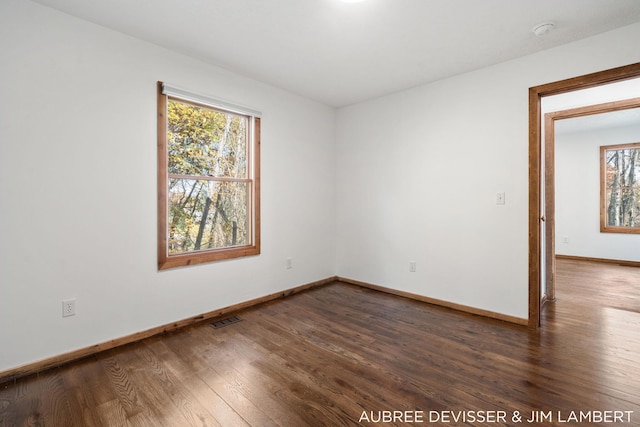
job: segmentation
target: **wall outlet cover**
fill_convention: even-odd
[[[74,298],[72,299],[67,299],[62,301],[62,316],[65,317],[74,316],[76,313],[76,299]]]

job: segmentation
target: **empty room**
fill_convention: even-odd
[[[636,0],[313,0],[94,0],[0,0],[0,426],[394,426],[640,425],[640,114],[640,3]]]

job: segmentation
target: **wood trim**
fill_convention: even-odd
[[[606,151],[611,150],[628,150],[626,149],[640,150],[640,142],[633,143],[602,146],[600,148],[600,233],[607,233],[634,234],[640,234],[640,228],[636,227],[618,226],[608,226],[605,221],[607,217],[606,211],[607,201],[607,197],[606,172],[607,168],[606,161]],[[635,106],[640,108],[640,98],[638,98],[639,103]]]
[[[556,259],[572,260],[593,262],[602,263],[613,264],[623,266],[640,267],[640,261],[621,260],[602,258],[584,257],[580,256],[562,255],[556,255]]]
[[[605,229],[605,220],[607,216],[605,211],[606,201],[606,195],[607,191],[606,186],[606,148],[603,146],[600,147],[599,164],[599,175],[600,179],[599,184],[599,199],[600,207],[599,218],[600,232],[602,233]]]
[[[640,98],[634,98],[617,101],[598,104],[575,108],[547,113],[544,117],[549,117],[553,120],[567,119],[581,117],[598,114],[618,111],[640,107]]]
[[[255,196],[251,198],[254,204],[253,209],[254,214],[252,218],[254,222],[252,229],[253,234],[252,239],[255,248],[256,254],[261,254],[261,248],[261,180],[260,176],[261,170],[261,118],[255,117],[253,125],[253,137],[254,143],[252,148],[253,162],[251,166],[253,167],[253,189]]]
[[[100,343],[17,367],[0,372],[0,384],[23,377],[67,364],[72,362],[101,352],[146,339],[155,336],[175,331],[188,326],[224,316],[271,301],[283,298],[314,288],[326,285],[336,281],[338,277],[331,277],[312,282],[282,291],[208,312],[192,317],[163,325],[122,337]]]
[[[183,254],[177,254],[165,257],[164,261],[160,262],[160,257],[159,259],[158,270],[164,270],[177,267],[187,266],[191,266],[203,263],[218,261],[242,257],[257,255],[259,254],[259,247],[247,245],[249,246],[241,246],[230,248],[210,249],[196,252],[194,251]]]
[[[541,97],[539,89],[530,87],[529,92],[529,222],[529,297],[529,313],[528,324],[530,328],[536,328],[540,325],[541,307],[541,291],[540,287],[541,273],[541,260],[540,243],[541,229],[540,225],[541,209],[541,116]]]
[[[526,319],[494,312],[451,302],[428,297],[421,295],[408,292],[385,287],[365,282],[350,279],[342,277],[337,277],[338,281],[366,288],[394,295],[403,297],[422,302],[447,308],[471,314],[495,319],[524,326],[528,325],[528,320]]]
[[[544,181],[545,201],[544,213],[545,219],[545,259],[546,263],[545,274],[545,293],[542,295],[541,308],[544,304],[544,299],[552,300],[555,299],[555,276],[556,272],[555,257],[555,188],[555,128],[554,123],[545,113],[545,161],[545,177]]]
[[[161,269],[167,260],[167,223],[168,211],[167,200],[166,179],[168,172],[167,155],[166,157],[167,147],[167,97],[162,93],[163,87],[163,82],[157,81],[157,148],[158,152],[157,169],[157,206],[158,218],[157,229],[158,237],[157,241],[158,269]]]
[[[546,234],[545,238],[548,243],[545,249],[545,254],[548,263],[546,271],[546,293],[541,298],[545,299],[554,300],[556,291],[555,282],[555,181],[555,121],[611,112],[640,107],[640,98],[630,99],[599,104],[552,112],[544,114],[545,134],[545,202]],[[604,205],[602,155],[601,151],[600,168],[600,227],[603,232],[604,218],[603,213]],[[640,233],[640,229],[636,232]]]
[[[602,85],[606,84],[630,79],[640,77],[640,63],[636,63],[584,75],[554,82],[533,87],[536,92],[542,96],[549,96]]]
[[[553,112],[545,114],[545,137],[546,149],[553,151],[555,143],[554,134],[555,121],[606,113],[635,108],[640,108],[640,98],[633,98],[631,99],[609,102]],[[640,229],[633,229],[622,227],[606,227],[604,219],[605,215],[604,208],[606,204],[605,197],[604,174],[604,150],[619,147],[627,147],[640,146],[640,142],[633,144],[623,144],[608,146],[602,146],[600,154],[600,232],[606,232],[619,233],[640,234]],[[546,165],[548,170],[547,175],[553,175],[553,158],[550,163],[547,159]],[[547,201],[550,197],[547,193]],[[552,203],[555,198],[551,197]]]
[[[529,88],[529,227],[529,326],[536,329],[540,324],[541,305],[540,280],[541,271],[540,242],[540,227],[539,220],[541,216],[540,197],[542,172],[541,163],[541,101],[542,97],[579,90],[634,78],[640,77],[640,63],[628,65],[555,82]]]
[[[195,179],[203,179],[215,181],[249,182],[251,186],[251,193],[248,210],[251,214],[251,243],[242,246],[192,251],[186,253],[169,255],[167,251],[167,229],[168,207],[167,182],[168,173],[167,144],[167,112],[168,98],[189,104],[219,111],[225,111],[213,107],[174,97],[169,97],[163,93],[163,83],[158,81],[157,108],[157,131],[158,167],[157,188],[158,200],[158,236],[157,241],[158,271],[172,268],[257,255],[261,254],[260,237],[260,143],[260,118],[254,117],[249,117],[252,129],[252,143],[249,148],[250,164],[253,174],[249,179],[235,179],[188,176]]]

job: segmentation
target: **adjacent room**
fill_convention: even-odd
[[[0,5],[0,385],[0,425],[105,426],[538,425],[640,424],[640,365],[640,219],[639,160],[640,117],[630,106],[640,98],[640,86],[631,83],[611,97],[590,94],[640,77],[640,2],[633,0],[514,1],[510,0],[253,0],[169,1],[1,0]],[[617,190],[601,193],[602,184],[623,176],[620,146],[630,151],[620,215],[611,207]],[[588,120],[582,109],[613,102],[624,117]],[[553,145],[549,145],[545,115],[554,118]],[[602,176],[601,152],[611,162]]]

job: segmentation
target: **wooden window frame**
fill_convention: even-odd
[[[607,225],[607,198],[606,165],[606,152],[624,149],[629,149],[640,150],[640,142],[634,142],[636,143],[619,144],[615,145],[601,146],[600,149],[600,231],[606,233],[640,234],[640,227],[614,226]]]
[[[248,116],[252,129],[248,152],[249,179],[245,180],[249,183],[251,195],[248,208],[250,214],[249,223],[251,224],[250,243],[246,245],[193,251],[179,254],[168,254],[168,186],[169,178],[167,148],[167,110],[169,98],[182,102],[206,108],[220,109],[219,108],[164,94],[162,82],[158,82],[157,104],[158,126],[158,216],[158,269],[160,270],[243,257],[252,256],[260,254],[260,117]]]

